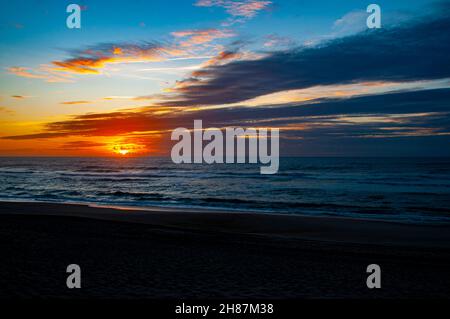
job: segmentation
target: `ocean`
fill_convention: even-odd
[[[66,203],[87,203],[112,206],[151,207],[203,208],[233,211],[324,216],[339,216],[388,220],[410,223],[450,223],[450,158],[281,158],[279,173],[274,175],[260,175],[259,164],[173,164],[169,158],[140,157],[100,158],[32,158],[2,157],[0,161],[0,201],[36,201]]]

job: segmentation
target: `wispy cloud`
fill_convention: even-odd
[[[275,48],[280,51],[280,47],[290,47],[294,45],[295,43],[293,39],[286,37],[280,36],[275,34],[271,34],[265,37],[264,47],[268,48]]]
[[[225,50],[227,51],[222,51],[218,53],[218,54],[207,61],[205,62],[203,66],[206,67],[212,66],[219,65],[243,58],[245,56],[244,53],[243,53],[236,51],[231,51]]]
[[[66,149],[82,149],[87,148],[100,147],[105,146],[105,144],[96,142],[88,141],[80,140],[82,141],[72,141],[64,143],[61,147],[61,148]]]
[[[136,98],[133,96],[106,96],[108,97],[104,97],[103,100],[126,100],[132,99]]]
[[[201,7],[221,7],[225,9],[227,13],[231,15],[234,19],[230,19],[228,23],[231,24],[238,22],[242,22],[248,19],[255,17],[259,11],[266,9],[272,4],[272,1],[250,0],[198,0],[194,5]]]
[[[76,73],[87,74],[96,74],[100,73],[100,69],[104,68],[107,64],[116,63],[147,62],[152,62],[161,61],[169,57],[185,55],[182,51],[173,47],[160,45],[156,43],[124,44],[101,44],[89,47],[83,50],[72,51],[73,57],[62,61],[53,61],[54,70]]]
[[[171,33],[173,39],[172,43],[164,44],[153,42],[129,43],[110,43],[93,45],[81,50],[74,50],[70,52],[72,57],[64,60],[52,62],[53,66],[52,71],[65,72],[81,74],[98,74],[109,64],[126,63],[171,61],[179,59],[187,59],[206,58],[203,51],[204,46],[216,40],[235,36],[230,30],[206,29],[204,30],[184,30]],[[36,77],[42,77],[22,69],[16,69],[15,72],[23,76]],[[215,45],[211,49],[215,51]]]
[[[60,102],[60,104],[69,105],[84,104],[90,103],[90,101],[80,100],[78,101],[68,101]]]
[[[12,110],[6,107],[4,107],[0,106],[0,113],[3,113],[11,115],[15,114],[16,113]]]
[[[36,79],[41,79],[51,83],[62,82],[71,82],[69,75],[63,74],[58,74],[47,65],[42,65],[36,70],[32,70],[34,69],[24,67],[16,66],[7,68],[7,72],[15,75],[21,77]]]
[[[100,74],[105,67],[111,64],[147,62],[156,62],[195,59],[204,59],[215,55],[221,46],[215,41],[232,37],[236,35],[230,30],[226,29],[202,29],[184,30],[172,32],[170,40],[163,43],[153,41],[148,43],[148,41],[128,43],[121,42],[115,43],[102,43],[91,45],[81,49],[69,50],[70,55],[67,59],[52,61],[50,65],[42,65],[34,69],[21,66],[14,66],[7,69],[8,72],[17,76],[36,79],[40,79],[50,82],[72,82],[73,74]]]
[[[348,13],[343,16],[334,22],[333,27],[333,31],[338,34],[342,35],[352,33],[360,32],[367,28],[366,23],[367,15],[366,11],[360,10],[356,10]]]
[[[183,38],[183,41],[179,44],[183,47],[191,47],[191,46],[203,44],[211,42],[216,39],[226,38],[233,37],[234,33],[229,30],[209,29],[204,30],[188,30],[173,32],[172,33],[173,36],[179,38]]]
[[[16,67],[11,67],[7,69],[9,73],[15,74],[15,75],[23,77],[34,78],[44,78],[44,76],[42,75],[32,73],[28,68],[15,66]]]
[[[169,93],[179,93],[193,85],[202,84],[200,79],[203,75],[203,70],[207,69],[214,66],[224,65],[224,64],[239,60],[243,60],[253,58],[257,56],[249,52],[241,52],[237,49],[235,50],[231,50],[221,51],[216,55],[212,57],[200,65],[198,65],[193,68],[188,68],[194,70],[190,73],[190,77],[180,80],[176,81],[175,86],[165,89],[164,92]],[[169,96],[160,94],[158,97],[159,100],[166,100],[171,98]],[[154,100],[155,95],[151,95],[147,97]],[[141,98],[147,98],[145,96]]]

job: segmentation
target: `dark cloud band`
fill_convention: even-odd
[[[226,104],[239,102],[271,93],[295,89],[302,89],[320,85],[344,84],[367,81],[388,81],[401,82],[438,79],[450,77],[450,11],[446,7],[435,14],[388,29],[371,30],[352,36],[332,40],[317,47],[299,48],[287,51],[274,53],[260,60],[239,61],[219,66],[211,66],[200,71],[202,79],[180,89],[176,97],[161,104],[168,106],[182,106]]]

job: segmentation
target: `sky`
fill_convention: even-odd
[[[169,134],[178,127],[192,128],[194,119],[202,119],[205,127],[271,127],[280,129],[280,156],[450,156],[450,1],[403,0],[374,2],[381,7],[381,29],[368,29],[366,22],[368,1],[232,0],[70,1],[42,1],[17,1],[4,3],[0,15],[0,156],[77,156],[168,155],[173,144]],[[71,2],[81,6],[81,29],[71,29],[66,26],[66,8]]]

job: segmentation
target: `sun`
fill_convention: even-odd
[[[132,152],[132,148],[128,145],[125,145],[121,144],[119,145],[115,145],[112,147],[112,151],[116,154],[123,156],[124,156],[131,153]]]
[[[145,149],[143,145],[132,143],[115,143],[110,146],[110,150],[114,153],[121,156],[125,156],[133,154],[133,155],[141,153]]]
[[[126,155],[131,151],[124,149],[120,149],[122,150],[119,150],[116,152],[122,155]]]

